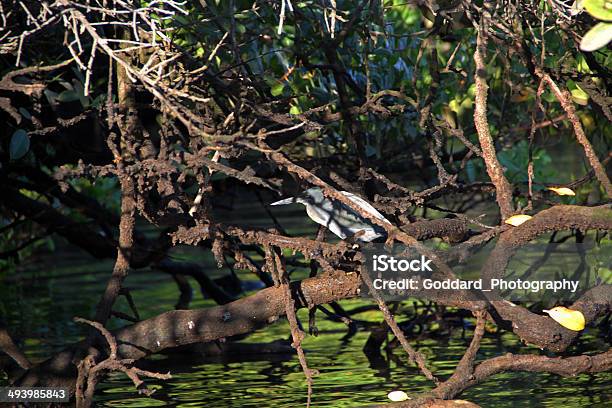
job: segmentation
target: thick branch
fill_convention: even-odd
[[[76,222],[47,205],[39,201],[34,200],[9,187],[5,186],[2,193],[3,205],[29,218],[35,222],[61,235],[71,243],[87,251],[96,258],[102,258],[111,257],[114,252],[114,247],[111,240],[92,230],[81,223]]]
[[[31,363],[19,348],[14,343],[6,328],[0,323],[0,351],[4,352],[14,360],[21,368],[26,369],[31,368]]]
[[[463,381],[455,383],[453,387],[448,387],[441,386],[438,390],[434,390],[434,395],[445,399],[452,398],[466,389],[486,380],[493,375],[506,371],[546,372],[566,376],[574,376],[583,373],[594,373],[612,370],[612,348],[603,353],[592,356],[584,355],[564,358],[558,357],[553,358],[545,356],[533,355],[520,355],[508,354],[486,360],[479,364],[471,375],[463,377]]]
[[[543,233],[573,228],[583,230],[591,229],[612,230],[612,210],[609,205],[594,207],[585,207],[560,205],[540,212],[529,221],[517,227],[512,228],[501,234],[498,242],[482,269],[482,277],[486,280],[496,277],[503,277],[510,260],[518,248],[534,239]],[[493,301],[492,305],[502,319],[511,322],[513,331],[526,342],[557,352],[564,351],[575,339],[579,333],[564,328],[548,317],[535,314],[522,307],[506,301]],[[612,285],[602,285],[592,289],[584,295],[580,301],[576,302],[575,308],[584,313],[588,323],[608,313],[611,307],[611,300]],[[591,299],[587,303],[584,299]]]
[[[130,267],[130,260],[133,249],[134,239],[135,211],[135,199],[134,182],[128,175],[120,176],[121,193],[121,217],[119,225],[119,245],[117,249],[117,256],[111,277],[107,285],[104,293],[96,309],[95,321],[104,325],[111,315],[112,307],[118,295]]]
[[[512,189],[503,172],[503,169],[497,158],[493,141],[490,132],[487,117],[487,94],[488,86],[486,80],[486,67],[482,54],[486,48],[486,42],[482,28],[479,28],[477,38],[477,43],[474,55],[474,60],[476,65],[475,80],[476,87],[475,96],[474,121],[481,147],[483,156],[488,174],[496,189],[496,197],[501,213],[503,220],[511,216],[514,211],[512,203]]]
[[[166,349],[188,344],[208,342],[235,335],[247,333],[273,322],[280,316],[285,314],[285,298],[282,287],[270,287],[226,305],[203,309],[171,311],[112,332],[117,341],[119,358],[139,359]],[[358,274],[347,274],[343,272],[337,272],[332,275],[313,278],[291,283],[292,297],[295,301],[295,309],[316,305],[329,303],[337,300],[355,297],[359,292],[360,280]],[[18,383],[25,386],[36,384],[74,386],[76,371],[72,362],[75,347],[60,353],[31,370]]]

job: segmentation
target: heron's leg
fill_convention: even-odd
[[[360,230],[358,231],[352,235],[347,237],[345,240],[346,241],[351,244],[356,244],[359,239],[359,238],[363,236],[366,232],[365,230]]]
[[[309,333],[312,335],[317,336],[319,332],[316,326],[316,312],[317,308],[313,306],[308,309],[309,315]],[[322,242],[325,240],[325,236],[327,229],[324,225],[320,225],[318,229],[317,234],[315,240],[318,242]],[[316,259],[311,259],[310,264],[310,276],[311,278],[316,276],[319,268],[319,266]],[[320,249],[315,257],[321,257],[322,255]]]
[[[322,254],[319,248],[315,253],[313,257],[310,262],[310,276],[311,278],[316,276],[318,271],[319,266],[316,259],[322,257]],[[315,241],[320,242],[324,242],[327,229],[327,227],[320,225],[317,232],[316,236]]]
[[[323,242],[325,239],[325,237],[327,229],[325,226],[321,225],[320,225],[318,230],[317,233],[315,240],[319,242]]]

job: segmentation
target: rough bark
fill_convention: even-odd
[[[514,210],[512,203],[512,188],[504,175],[503,168],[497,158],[494,143],[490,133],[487,115],[487,96],[488,86],[486,80],[486,66],[484,60],[484,53],[486,49],[486,38],[481,27],[477,34],[477,41],[474,56],[474,60],[476,65],[475,78],[476,90],[475,94],[474,121],[480,143],[487,172],[496,189],[496,198],[502,217],[502,221],[513,215]]]
[[[285,313],[285,299],[282,287],[270,287],[226,305],[204,309],[171,311],[112,332],[118,344],[118,354],[120,358],[140,359],[163,350],[188,344],[207,342],[252,331],[275,321]],[[317,277],[291,283],[291,289],[296,309],[358,296],[360,283],[359,274],[353,273],[338,272],[331,276]],[[38,384],[43,385],[60,385],[72,387],[76,376],[76,368],[72,362],[75,348],[71,347],[28,371],[17,383],[23,386]]]
[[[519,226],[512,228],[501,234],[498,242],[481,271],[481,275],[485,280],[503,277],[509,262],[517,249],[544,233],[572,228],[583,230],[591,229],[612,230],[612,208],[608,205],[596,207],[566,206],[560,205],[540,212],[530,220]],[[564,328],[548,317],[535,314],[524,308],[507,301],[493,301],[492,304],[501,319],[509,322],[514,332],[524,341],[552,351],[559,352],[564,351],[577,337],[580,333]],[[612,297],[612,287],[608,285],[602,285],[594,288],[583,296],[591,302],[579,301],[574,307],[583,312],[589,323],[609,311]]]

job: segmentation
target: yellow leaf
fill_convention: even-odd
[[[562,326],[574,331],[580,331],[584,329],[586,323],[584,315],[579,311],[574,310],[566,308],[562,306],[552,308],[551,310],[543,310],[543,312],[549,314],[550,317]]]
[[[522,224],[532,218],[531,216],[522,214],[518,214],[520,215],[515,215],[505,220],[505,223],[510,225],[517,226],[521,225]]]
[[[584,127],[586,131],[592,132],[595,130],[597,125],[593,116],[586,112],[583,111],[578,113],[581,122]]]
[[[511,102],[524,102],[530,99],[535,93],[534,89],[528,88],[522,88],[516,93],[511,96]]]
[[[457,127],[456,112],[452,110],[449,106],[443,106],[442,109],[442,114],[444,118],[451,128],[456,129]]]
[[[458,100],[454,99],[455,100],[450,101],[448,107],[449,105],[450,110],[454,112],[458,115],[461,115],[463,111]]]
[[[302,78],[308,80],[310,80],[314,78],[315,76],[315,72],[313,71],[307,71],[306,73],[302,75]]]
[[[549,187],[548,190],[552,191],[561,196],[576,196],[575,192],[571,189],[566,187]]]
[[[574,102],[580,105],[588,105],[589,96],[588,95],[585,91],[580,88],[580,87],[576,86],[576,89],[571,90],[571,95]]]

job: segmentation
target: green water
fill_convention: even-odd
[[[111,407],[173,406],[182,407],[293,407],[306,405],[306,384],[296,355],[287,353],[224,356],[212,358],[198,355],[179,355],[155,356],[155,365],[149,368],[163,372],[170,371],[174,377],[168,381],[146,380],[150,387],[158,389],[152,398],[138,396],[129,380],[121,374],[114,374],[99,385],[96,399],[98,406]],[[81,338],[86,328],[71,322],[74,316],[90,317],[112,269],[112,261],[94,261],[87,254],[61,248],[57,253],[36,256],[0,280],[0,310],[30,359],[38,361],[61,349],[67,344]],[[315,379],[313,406],[353,407],[387,402],[387,392],[398,389],[413,394],[431,389],[432,385],[407,360],[401,349],[385,350],[376,358],[369,359],[362,350],[369,333],[361,329],[352,337],[346,338],[346,325],[325,320],[320,314],[318,320],[319,337],[308,336],[303,343],[310,367],[321,371]],[[545,374],[521,373],[502,373],[465,392],[461,397],[486,407],[553,407],[612,406],[612,372],[566,378]],[[178,298],[177,286],[168,275],[148,270],[132,271],[125,284],[131,290],[142,319],[172,309]],[[457,327],[448,334],[439,335],[432,339],[410,339],[411,343],[423,353],[437,376],[444,378],[451,374],[470,341],[473,320],[465,319],[463,327]],[[541,353],[536,349],[520,346],[515,336],[486,334],[478,358],[482,359],[508,353]],[[241,341],[248,343],[264,343],[289,338],[289,329],[283,319]],[[176,248],[173,258],[199,261],[217,277],[228,273],[226,269],[218,270],[208,255],[195,248]],[[282,225],[290,225],[293,234],[312,234],[315,227],[304,222],[298,209],[288,209],[278,214]],[[582,351],[595,353],[610,347],[589,328],[576,346]],[[214,302],[202,298],[195,282],[191,281],[194,291],[191,308],[212,306]],[[353,317],[364,321],[380,322],[382,318],[377,311],[368,311]],[[368,303],[363,299],[340,302],[347,311]],[[267,225],[257,221],[265,216],[262,209],[253,212],[250,225]],[[124,298],[120,298],[115,309],[131,314]],[[309,320],[302,310],[299,315],[303,323]],[[123,322],[113,319],[112,327],[119,327]],[[249,275],[241,274],[241,278],[250,279]]]
[[[100,406],[134,407],[147,406],[291,407],[305,404],[306,394],[305,382],[297,359],[292,354],[253,355],[246,359],[239,356],[207,359],[196,356],[158,356],[158,371],[172,371],[173,377],[170,381],[147,381],[151,386],[158,389],[153,398],[139,397],[131,384],[124,375],[114,374],[99,386],[97,400]],[[24,346],[28,356],[34,360],[43,358],[83,334],[83,328],[71,322],[73,315],[91,316],[103,283],[111,268],[111,262],[91,262],[78,257],[71,259],[63,258],[61,267],[46,257],[26,266],[25,270],[5,281],[2,287],[2,306],[7,312],[11,330],[26,340]],[[383,350],[380,361],[370,361],[361,350],[369,334],[362,330],[345,342],[346,326],[319,318],[318,326],[322,333],[317,337],[307,337],[304,342],[310,366],[319,370],[320,374],[315,380],[314,406],[348,407],[385,402],[388,391],[400,389],[412,394],[430,389],[431,385],[406,360],[404,353],[398,348],[389,354]],[[562,378],[554,375],[523,373],[504,373],[468,390],[462,397],[485,406],[505,407],[524,406],[606,406],[612,399],[612,374],[582,375],[575,378]],[[175,285],[167,275],[148,271],[136,271],[127,280],[143,318],[171,309],[177,297]],[[428,358],[437,375],[443,377],[450,374],[468,344],[471,333],[468,326],[465,339],[461,337],[462,329],[455,329],[449,338],[412,341]],[[506,334],[499,339],[493,336],[485,337],[479,358],[490,357],[508,352],[519,352],[514,335]],[[244,342],[265,342],[288,338],[288,325],[281,321],[247,338]],[[601,350],[608,347],[592,333],[586,333],[580,345],[581,349]],[[354,317],[377,322],[380,318],[377,312],[371,311]],[[195,293],[192,308],[213,305]],[[348,310],[365,304],[361,299],[341,303]],[[130,312],[123,297],[119,302],[119,310]],[[300,312],[302,320],[307,321],[305,314]]]

